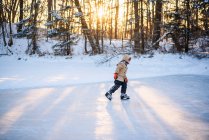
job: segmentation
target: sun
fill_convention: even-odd
[[[101,18],[104,16],[103,8],[101,6],[98,11],[98,15],[100,19]]]

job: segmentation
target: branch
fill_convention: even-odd
[[[110,50],[114,53],[110,54],[112,53],[106,53],[109,54],[105,56],[100,59],[97,63],[98,64],[103,64],[110,61],[114,58],[120,55],[130,54],[134,53],[130,50],[125,50],[122,48],[113,48],[116,50]]]
[[[171,31],[169,31],[165,33],[164,34],[164,35],[160,37],[157,41],[150,46],[152,48],[159,42],[164,39],[167,35],[172,33],[172,29]]]

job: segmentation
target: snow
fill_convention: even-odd
[[[70,57],[47,56],[39,58],[35,56],[22,56],[14,55],[12,56],[8,56],[0,57],[0,89],[6,89],[40,87],[60,86],[80,84],[89,83],[95,83],[99,82],[112,81],[112,77],[117,63],[121,60],[122,56],[118,56],[111,61],[102,65],[98,65],[97,63],[102,56],[87,56],[83,55]],[[160,54],[156,54],[153,58],[147,58],[145,56],[138,58],[133,58],[130,65],[128,66],[129,68],[127,75],[129,78],[129,80],[147,77],[152,77],[170,75],[181,75],[185,74],[202,75],[209,75],[209,66],[208,59],[199,60],[188,56],[173,55],[171,54],[164,55]]]
[[[209,73],[209,59],[197,59],[187,55],[155,53],[153,57],[149,55],[133,56],[131,62],[128,66],[128,71],[127,75],[129,79],[127,93],[132,98],[128,101],[120,101],[120,89],[113,96],[112,101],[107,100],[104,95],[107,90],[113,85],[113,75],[116,65],[123,56],[119,55],[108,62],[103,64],[98,64],[106,54],[93,56],[83,55],[84,49],[84,41],[82,38],[73,48],[73,56],[53,56],[52,44],[56,44],[56,41],[49,39],[47,43],[44,39],[39,39],[40,51],[49,54],[41,57],[35,55],[31,56],[23,54],[27,48],[27,39],[14,39],[14,47],[10,49],[15,53],[11,56],[0,56],[0,140],[60,140],[71,139],[84,140],[82,139],[93,140],[109,139],[116,140],[126,140],[130,139],[137,140],[141,139],[146,140],[160,140],[164,139],[175,140],[192,140],[196,139],[201,140],[208,140],[209,138]],[[115,47],[121,46],[120,42],[112,41]]]
[[[56,19],[58,20],[62,20],[63,19],[59,14],[59,12],[54,10],[55,11],[51,11],[52,16]]]
[[[39,87],[62,86],[79,84],[103,82],[112,81],[112,76],[114,72],[116,65],[121,59],[123,56],[119,55],[119,56],[113,58],[111,61],[101,65],[99,62],[108,54],[93,56],[84,55],[84,38],[80,37],[80,38],[75,45],[72,46],[72,57],[65,57],[53,56],[53,51],[52,46],[58,42],[49,38],[47,42],[45,38],[40,38],[38,43],[40,51],[47,55],[42,57],[25,55],[25,51],[27,50],[28,41],[26,38],[20,39],[13,39],[14,45],[10,50],[15,54],[11,56],[6,56],[0,57],[0,89],[30,88]],[[171,75],[183,75],[187,74],[198,75],[209,75],[209,66],[208,59],[201,59],[201,60],[191,57],[187,55],[171,54],[165,54],[155,53],[154,57],[150,58],[149,59],[149,55],[144,55],[137,57],[132,56],[132,60],[129,66],[128,74],[127,75],[130,80],[147,77],[151,77]],[[112,40],[112,48],[121,47],[122,43],[118,40]],[[106,39],[103,44],[107,44],[110,42]],[[164,40],[161,44],[167,44]],[[88,46],[87,51],[91,50]],[[109,50],[108,53],[111,53],[112,50]]]

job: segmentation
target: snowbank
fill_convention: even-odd
[[[116,57],[111,61],[101,65],[96,64],[101,58],[101,56],[87,56],[83,55],[70,57],[64,57],[46,56],[42,57],[30,56],[22,56],[14,55],[12,56],[6,56],[0,57],[0,89],[16,88],[41,87],[60,86],[80,84],[87,83],[93,83],[113,81],[113,75],[115,68],[116,64],[121,60],[122,56]],[[209,75],[209,66],[208,59],[203,59],[199,60],[188,56],[184,56],[168,54],[157,54],[150,58],[144,56],[132,59],[131,63],[128,67],[128,71],[127,75],[130,80],[147,77],[152,77],[168,75],[179,75],[183,74],[204,75]]]

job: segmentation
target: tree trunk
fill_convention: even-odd
[[[86,35],[89,41],[92,48],[93,54],[97,54],[98,52],[98,51],[94,42],[94,40],[89,30],[86,22],[83,15],[81,16],[80,16],[82,27],[83,30],[84,28],[84,35]],[[82,13],[81,7],[79,1],[80,0],[76,0],[74,1],[76,6],[78,10],[78,12]]]
[[[139,12],[138,7],[138,1],[134,1],[134,8],[135,18],[135,22],[134,37],[134,48],[135,52],[139,53],[140,51],[140,45],[139,30],[139,15],[138,10]]]
[[[129,9],[129,0],[127,0],[126,4],[127,2],[126,7],[126,13],[125,26],[125,38],[127,38],[127,25],[128,21]]]
[[[141,0],[141,40],[142,40],[141,44],[140,53],[143,54],[144,52],[144,31],[143,20],[144,22],[143,15],[143,0]]]
[[[117,32],[118,28],[118,22],[119,8],[119,0],[114,1],[116,2],[115,7],[116,5],[116,9],[115,22],[115,39],[119,38],[118,37],[117,33],[118,35],[118,30]]]
[[[54,9],[52,10],[56,10],[56,0],[54,0],[53,6],[54,4]]]
[[[105,52],[104,51],[104,17],[102,17],[101,22],[101,27],[102,25],[101,30],[101,42],[102,48],[101,53]],[[103,2],[103,0],[102,0],[102,4]]]
[[[11,6],[12,6],[10,10],[12,10],[11,20],[13,24],[15,19],[15,18],[17,14],[18,4],[19,0],[12,0]]]
[[[147,12],[146,10],[147,14],[147,21],[146,34],[145,40],[147,41],[151,32],[149,32],[149,28],[151,23],[150,12],[150,3],[151,2],[147,1]]]
[[[31,55],[36,53],[38,48],[37,41],[37,18],[39,10],[39,6],[40,2],[39,4],[36,0],[33,0],[32,2],[34,5],[35,6],[31,5],[33,8],[31,9],[33,9],[31,12],[32,14],[32,12],[34,9],[34,15],[32,24],[33,28],[32,29],[32,40],[31,45],[33,46],[29,46],[32,48],[30,49],[29,50],[29,54]]]
[[[199,12],[198,11],[200,10],[196,9],[196,15],[195,13],[196,19],[195,18],[196,29],[200,28],[199,27],[199,14],[198,16]]]
[[[20,13],[19,18],[19,22],[23,20],[23,0],[20,0],[19,3],[19,11]],[[18,26],[18,30],[16,31],[21,32],[22,30],[22,24],[19,24]]]
[[[203,12],[204,10],[203,15],[204,21],[203,19],[204,25],[204,27],[207,35],[209,33],[208,28],[208,8],[206,8],[206,4],[207,5],[205,1],[205,4],[203,6]]]
[[[84,35],[85,41],[84,45],[84,49],[86,54],[88,53],[87,48],[87,39],[86,35]]]
[[[190,11],[191,13],[190,9],[190,5],[188,4],[190,4],[190,0],[186,0],[186,12],[187,10],[186,19],[186,39],[185,48],[185,52],[188,53],[189,46],[189,42],[190,36],[189,38],[190,30],[190,14],[191,16]]]
[[[155,13],[154,15],[155,12],[154,7],[155,9],[155,4],[153,0],[152,2],[152,16],[151,20],[150,29],[151,37],[153,37],[153,31],[154,31],[153,27],[154,25],[153,26],[154,22],[154,17]],[[154,43],[154,42],[153,41],[153,43]]]
[[[111,46],[112,38],[112,33],[113,35],[112,30],[112,10],[113,4],[113,0],[111,0],[110,13],[110,15],[111,19],[110,17],[111,22],[110,20],[111,25],[110,26],[110,44]]]
[[[51,15],[51,13],[50,13],[52,10],[52,0],[48,0],[48,16],[47,20],[48,22],[52,20]]]
[[[12,15],[11,17],[12,13],[12,11],[10,9],[9,13],[9,17],[8,15],[9,21],[9,28],[10,32],[9,33],[9,37],[8,46],[12,47],[11,46],[13,45],[13,42],[12,33],[13,35],[12,30],[12,22],[11,24],[12,20],[11,22]]]
[[[3,25],[4,21],[4,18],[3,11],[4,13],[2,0],[0,0],[0,23],[2,31],[3,38],[4,46],[6,46],[7,45],[5,36],[4,23]]]
[[[130,41],[133,40],[133,25],[132,21],[129,23],[131,24],[130,35]],[[131,21],[133,19],[133,12],[134,2],[132,2],[131,4]]]
[[[162,11],[162,0],[158,0],[156,1],[155,14],[154,24],[153,39],[153,43],[154,43],[160,38],[161,28],[161,21],[162,15],[161,17]],[[154,46],[155,48],[156,50],[159,46],[159,43],[158,43]]]
[[[180,43],[179,42],[179,37],[180,35],[179,30],[174,30],[173,35],[172,33],[172,38],[175,44],[177,51],[180,52],[182,51],[182,47]],[[179,0],[175,0],[176,7],[175,12],[178,13],[179,13]],[[176,26],[180,26],[180,21],[179,16],[180,15],[176,16],[175,17]]]
[[[99,2],[98,4],[95,0],[96,10],[97,15],[96,24],[96,38],[95,36],[96,40],[96,46],[98,50],[98,53],[100,53],[99,39],[100,33],[100,26],[99,13],[98,14],[99,10]]]

